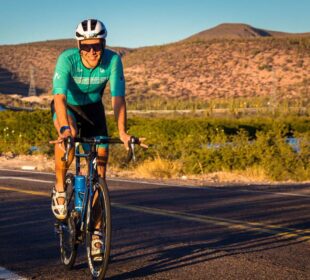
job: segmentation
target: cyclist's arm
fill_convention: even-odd
[[[112,99],[112,105],[119,132],[120,139],[125,143],[126,148],[128,148],[128,142],[130,138],[126,131],[127,119],[126,109],[125,92],[125,80],[123,72],[123,68],[121,60],[119,56],[115,55],[112,59],[111,73],[110,80],[110,87]]]
[[[70,63],[68,60],[65,51],[59,57],[56,64],[55,71],[53,79],[53,88],[52,92],[54,96],[54,103],[55,111],[57,116],[58,130],[59,135],[60,133],[59,129],[64,126],[69,126],[69,124],[66,107],[66,98],[69,80],[70,78]]]
[[[66,107],[66,98],[64,94],[58,94],[54,95],[54,103],[55,111],[57,116],[58,126],[59,124],[59,129],[64,126],[69,126],[69,124]]]
[[[124,96],[114,96],[116,97],[112,97],[112,105],[119,132],[120,138],[123,142],[127,144],[130,139],[130,137],[127,133],[126,131],[127,123],[126,102]]]

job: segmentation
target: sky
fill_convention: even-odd
[[[111,46],[127,47],[131,48],[154,45],[160,45],[178,41],[222,23],[245,23],[255,27],[270,30],[297,33],[310,32],[310,0],[169,0],[56,0],[0,0],[0,45],[9,44],[16,44],[57,39],[74,38],[75,30],[78,23],[85,19],[96,18],[104,23],[108,31],[107,44]]]

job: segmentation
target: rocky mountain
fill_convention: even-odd
[[[275,31],[273,31],[256,28],[246,24],[232,23],[223,23],[215,27],[198,33],[193,35],[185,40],[198,39],[206,40],[219,39],[247,39],[265,37],[283,38],[288,37],[293,37],[300,36],[298,37],[310,36],[310,32],[308,33],[290,33]]]
[[[155,97],[167,99],[190,100],[188,99],[208,100],[216,98],[261,97],[270,97],[274,99],[293,98],[309,98],[310,74],[310,33],[296,34],[263,30],[243,24],[223,24],[213,28],[199,33],[179,42],[160,46],[146,47],[134,49],[122,48],[111,48],[121,53],[124,66],[128,99],[132,102],[151,99]],[[75,46],[75,40],[58,40],[16,45],[0,45],[0,93],[14,93],[27,95],[32,73],[38,93],[44,95],[50,94],[52,77],[57,57],[66,48]]]

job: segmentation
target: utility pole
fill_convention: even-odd
[[[35,83],[34,72],[33,67],[34,66],[30,65],[30,83],[28,92],[28,96],[37,96]]]

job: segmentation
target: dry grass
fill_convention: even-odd
[[[270,180],[262,169],[256,168],[250,168],[246,170],[234,171],[225,171],[215,172],[197,176],[190,176],[189,179],[198,179],[202,181],[208,181],[222,183],[266,183],[270,182]]]
[[[146,160],[135,169],[135,173],[137,177],[142,178],[154,179],[157,178],[163,179],[172,178],[176,178],[180,177],[180,175],[182,168],[182,164],[179,162],[166,160],[159,157],[158,157],[153,160]]]
[[[234,171],[223,171],[197,175],[183,174],[182,169],[182,164],[179,162],[174,162],[158,158],[154,159],[156,160],[150,160],[146,161],[137,167],[131,170],[122,170],[109,167],[108,172],[108,177],[123,177],[143,179],[163,179],[186,183],[187,184],[202,185],[208,183],[228,183],[226,184],[238,183],[249,184],[264,183],[268,184],[275,181],[270,180],[263,170],[259,168],[250,168],[246,170]]]
[[[211,173],[199,175],[184,175],[182,172],[182,164],[179,162],[168,161],[158,157],[153,160],[146,161],[134,169],[128,170],[122,169],[109,165],[107,172],[108,178],[115,178],[119,177],[124,178],[149,179],[160,179],[169,180],[172,182],[194,185],[202,185],[210,183],[225,183],[229,184],[240,183],[246,184],[267,183],[265,184],[275,183],[268,178],[262,169],[258,168],[252,168],[242,171],[235,171],[231,172],[225,171]],[[35,170],[40,171],[54,172],[54,162],[53,158],[42,155],[23,155],[12,157],[12,154],[9,153],[0,157],[0,168],[10,168],[19,169],[25,166],[32,166]],[[72,173],[74,168],[73,164],[70,169]],[[84,170],[85,164],[83,161],[82,167]]]

